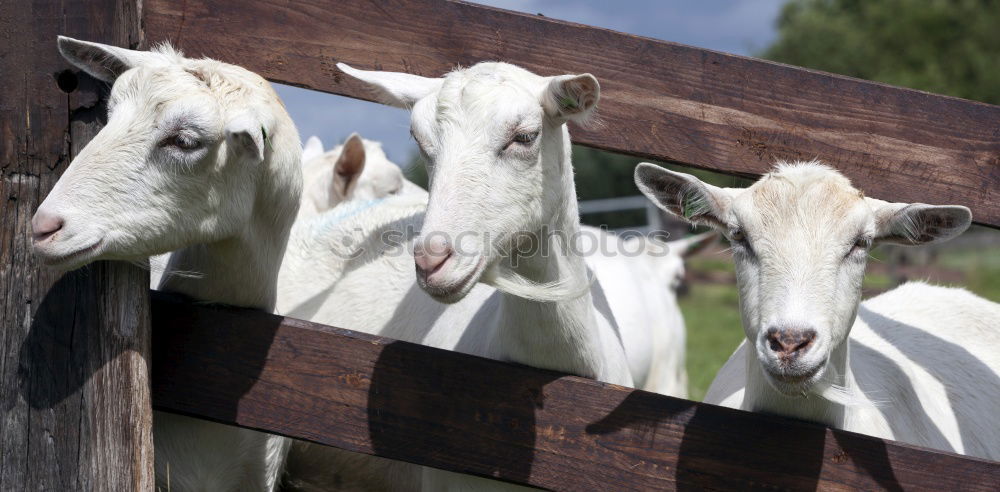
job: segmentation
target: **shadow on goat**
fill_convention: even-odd
[[[983,362],[965,348],[910,325],[883,316],[861,305],[857,315],[878,335],[935,378],[941,381],[948,396],[948,405],[956,414],[967,415],[975,414],[976,408],[975,403],[964,398],[955,391],[961,381],[974,381],[983,388],[1000,388],[1000,377]],[[871,358],[884,373],[882,380],[894,382],[910,381],[895,362],[883,356],[876,358],[876,351],[852,342],[851,353]],[[920,422],[937,448],[955,451],[934,422],[919,405],[912,405],[905,408],[899,408],[900,413],[909,412],[912,420]],[[981,443],[983,436],[977,435],[969,422],[963,419],[957,419],[959,432],[966,451],[985,448],[985,443]],[[888,422],[894,433],[898,435],[904,430],[898,427],[904,424],[903,419],[889,418]],[[859,381],[863,391],[878,399],[881,388],[864,387],[865,381]],[[919,401],[912,386],[908,384],[900,390],[909,392],[910,397],[906,401],[915,402]],[[899,340],[910,340],[910,343],[899,343]]]

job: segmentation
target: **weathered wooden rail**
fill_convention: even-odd
[[[373,336],[254,311],[197,306],[153,292],[153,404],[160,409],[277,433],[344,449],[556,490],[736,489],[948,490],[960,484],[966,490],[996,491],[1000,486],[1000,464],[929,450],[795,420],[744,412],[655,394],[581,378]]]
[[[204,55],[246,66],[272,80],[321,91],[370,100],[372,94],[358,82],[340,73],[334,63],[342,61],[355,66],[438,76],[459,65],[467,66],[483,60],[506,60],[542,74],[591,72],[601,81],[600,126],[593,129],[577,128],[572,131],[575,142],[607,150],[746,176],[757,175],[769,169],[776,159],[823,159],[863,186],[869,196],[899,201],[968,205],[977,223],[1000,227],[1000,107],[906,89],[539,17],[459,2],[432,0],[370,2],[314,0],[225,2],[217,0],[148,0],[145,5],[146,32],[150,43],[169,40],[192,55]]]
[[[822,158],[842,170],[871,195],[889,200],[968,204],[977,222],[1000,228],[1000,107],[915,91],[465,3],[440,0],[370,2],[360,1],[101,0],[89,2],[34,1],[0,4],[0,89],[0,195],[6,202],[0,217],[0,398],[4,417],[0,431],[0,489],[152,489],[148,368],[150,307],[154,328],[152,400],[158,408],[435,467],[554,489],[720,488],[943,489],[998,490],[1000,464],[923,449],[791,420],[750,414],[255,312],[190,305],[157,293],[149,305],[145,274],[125,264],[103,263],[57,279],[30,256],[30,217],[72,157],[102,125],[102,85],[68,67],[55,50],[57,33],[134,48],[169,40],[193,56],[209,56],[248,67],[275,81],[365,99],[371,95],[333,66],[337,62],[433,76],[484,59],[509,61],[544,74],[591,72],[602,81],[601,129],[573,128],[576,141],[598,148],[746,176],[764,173],[776,158]]]

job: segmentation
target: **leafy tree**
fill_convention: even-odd
[[[792,0],[784,6],[777,22],[779,36],[776,42],[758,55],[764,58],[800,66],[995,104],[1000,103],[1000,16],[1000,0]]]

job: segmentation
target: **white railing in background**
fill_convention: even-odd
[[[580,215],[641,209],[646,210],[646,221],[645,225],[628,228],[645,233],[656,230],[663,230],[665,225],[659,210],[649,199],[642,195],[630,196],[579,201],[579,211]]]

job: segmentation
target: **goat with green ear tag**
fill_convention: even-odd
[[[919,282],[909,283],[861,303],[861,287],[870,247],[881,242],[915,245],[947,240],[963,232],[971,223],[970,210],[963,206],[892,203],[866,197],[840,173],[817,162],[780,164],[748,189],[717,188],[689,175],[669,171],[651,164],[639,164],[634,175],[639,188],[663,209],[695,223],[710,225],[725,234],[732,244],[745,340],[717,375],[704,401],[711,403],[809,420],[852,431],[995,460],[1000,459],[1000,429],[995,418],[1000,399],[1000,305],[958,288],[938,287]]]

